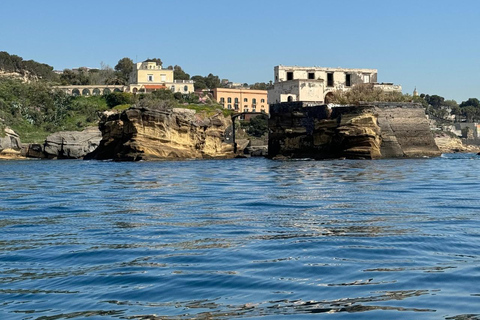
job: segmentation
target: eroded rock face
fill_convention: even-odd
[[[230,125],[230,121],[224,118],[221,112],[211,117],[202,117],[193,110],[185,109],[165,109],[143,108],[135,106],[120,113],[109,113],[104,115],[100,122],[99,127],[102,133],[102,138],[99,148],[85,158],[103,160],[107,159],[131,161],[144,160],[191,159],[230,158],[234,156],[232,145],[224,142],[225,129]]]
[[[72,131],[64,131],[53,133],[47,137],[43,146],[43,152],[46,158],[71,159],[81,159],[87,154],[93,152],[99,145],[101,138],[101,133],[97,127],[90,127],[80,132]],[[30,156],[34,157],[38,157],[42,154],[38,149],[39,145],[33,145],[28,149],[31,150]]]
[[[5,137],[0,137],[0,159],[20,159],[24,157],[21,154],[22,145],[20,139],[19,135],[10,128],[4,128]]]
[[[410,104],[382,104],[359,106],[350,106],[330,108],[324,105],[314,106],[304,106],[301,102],[273,105],[270,109],[271,117],[269,121],[269,158],[309,158],[320,159],[337,158],[370,159],[406,157],[439,156],[440,152],[431,134],[423,108],[419,106]]]

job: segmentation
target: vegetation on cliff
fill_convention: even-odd
[[[25,60],[21,57],[15,55],[11,55],[8,53],[0,50],[0,70],[6,73],[17,74],[28,79],[41,79],[50,81],[54,81],[58,80],[58,76],[53,71],[53,67],[49,65],[37,62],[32,60]]]
[[[208,97],[198,97],[194,95],[185,96],[173,94],[170,90],[159,90],[149,94],[134,95],[130,93],[116,92],[107,95],[86,97],[82,96],[73,97],[66,94],[62,91],[53,89],[49,83],[43,81],[25,82],[16,79],[0,77],[0,133],[4,127],[10,127],[19,134],[23,142],[42,142],[49,134],[60,131],[80,131],[89,126],[97,125],[100,113],[110,109],[122,110],[140,102],[144,104],[151,102],[166,101],[173,108],[179,107],[192,109],[210,114],[214,113],[216,109],[223,109]],[[224,110],[225,115],[231,114],[229,110]]]

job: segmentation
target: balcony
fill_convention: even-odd
[[[189,83],[193,84],[194,82],[194,80],[174,80],[174,83]]]

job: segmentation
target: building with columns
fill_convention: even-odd
[[[174,71],[170,69],[165,69],[155,61],[151,60],[147,60],[136,64],[134,69],[130,75],[128,85],[79,85],[55,86],[54,88],[62,90],[69,94],[76,96],[80,95],[84,96],[108,94],[112,92],[148,93],[160,89],[169,89],[175,93],[188,94],[194,93],[194,80],[174,80]]]
[[[179,92],[183,94],[189,94],[194,92],[194,80],[174,80],[174,71],[170,69],[165,69],[155,61],[151,60],[147,60],[142,62],[137,63],[136,67],[130,75],[129,83],[129,92],[135,93],[140,92],[149,92],[160,89],[169,89],[175,92]]]

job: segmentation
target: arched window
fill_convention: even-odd
[[[184,91],[187,92],[188,92],[188,86],[185,85],[184,87]]]
[[[227,100],[228,103],[231,103],[232,101],[231,97],[228,97]]]
[[[224,97],[220,98],[220,103],[223,104],[225,103],[225,99],[223,98]]]
[[[244,102],[248,102],[248,98],[244,98]]]
[[[261,103],[265,103],[265,99],[261,99]]]
[[[82,95],[87,96],[91,95],[90,94],[90,90],[86,88],[82,90]]]
[[[293,97],[292,96],[288,96],[287,102],[288,100],[288,102],[292,102],[293,101]]]
[[[235,98],[235,103],[238,103],[239,101],[239,99],[237,98]]]
[[[232,107],[231,104],[228,104],[228,108],[229,110],[233,108]]]
[[[256,102],[256,98],[253,98],[252,100],[252,104],[254,104],[255,106]]]

